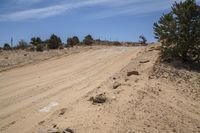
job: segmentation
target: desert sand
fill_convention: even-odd
[[[200,76],[199,72],[191,71],[184,69],[177,69],[172,66],[158,62],[159,54],[159,50],[155,49],[151,46],[143,47],[106,47],[90,48],[86,50],[80,50],[71,54],[64,53],[44,60],[30,63],[23,65],[15,63],[0,73],[0,133],[32,133],[61,132],[65,131],[66,133],[72,131],[76,133],[143,133],[147,132],[152,133],[167,133],[171,132],[186,133],[200,133]],[[102,93],[107,100],[103,103],[93,103],[90,99]]]

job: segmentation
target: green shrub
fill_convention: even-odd
[[[68,38],[67,41],[67,46],[72,47],[80,43],[79,39],[77,39],[79,38],[75,36],[71,38]]]
[[[19,44],[15,47],[18,49],[23,49],[21,50],[27,49],[29,45],[28,44],[28,43],[23,40],[21,40],[17,43]]]
[[[73,37],[73,38],[75,45],[79,44],[80,42],[78,37],[76,36]]]
[[[87,35],[87,37],[86,35],[83,41],[83,43],[87,45],[91,45],[93,42],[94,41],[91,35]]]
[[[40,37],[33,37],[32,39],[31,37],[31,42],[30,43],[35,46],[37,46],[37,45],[42,43],[42,41]]]
[[[3,47],[3,50],[10,50],[11,48],[9,44],[7,43],[5,43]]]
[[[36,49],[36,51],[41,52],[45,51],[44,50],[44,44],[37,44]]]
[[[200,6],[198,5],[197,4],[195,0],[186,0],[186,1],[178,3],[176,2],[173,4],[171,12],[162,16],[158,22],[159,23],[154,23],[154,26],[155,36],[162,44],[162,54],[165,56],[169,56],[179,58],[186,62],[196,63],[200,63]]]
[[[121,46],[121,43],[117,41],[116,41],[112,44],[115,46]]]
[[[58,49],[62,44],[60,37],[59,37],[54,34],[53,33],[50,37],[50,39],[48,41],[48,48],[51,49]]]

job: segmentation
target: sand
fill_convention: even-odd
[[[0,132],[4,133],[27,133],[34,132],[38,133],[55,132],[62,132],[68,128],[75,132],[88,133],[106,133],[163,132],[161,133],[173,132],[188,133],[193,132],[200,133],[200,75],[198,72],[188,71],[183,69],[179,70],[167,65],[161,65],[157,62],[160,52],[149,47],[103,47],[96,49],[90,49],[70,54],[60,56],[43,61],[22,66],[7,70],[0,73]],[[105,103],[94,103],[88,99],[100,94],[106,95],[106,99]],[[137,75],[126,75],[132,71],[138,71]],[[182,77],[191,76],[190,80]],[[179,73],[175,75],[171,75],[171,73]],[[118,87],[113,87],[116,83]]]

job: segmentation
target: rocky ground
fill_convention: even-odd
[[[35,132],[39,133],[54,132],[59,132],[74,133],[79,132],[84,133],[133,133],[158,132],[167,133],[171,132],[184,133],[200,133],[200,73],[195,71],[186,69],[181,67],[175,67],[168,63],[159,62],[159,46],[155,46],[139,47],[113,47],[90,50],[71,55],[66,57],[62,56],[57,59],[49,60],[45,62],[14,69],[0,73],[0,108],[0,132]]]

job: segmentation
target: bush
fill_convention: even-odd
[[[112,44],[115,46],[121,46],[121,43],[117,41],[116,41]]]
[[[78,37],[76,36],[74,36],[73,39],[75,43],[75,45],[79,44],[80,42]]]
[[[91,35],[87,35],[87,37],[86,35],[83,41],[83,43],[87,45],[91,45],[93,43],[93,39]]]
[[[53,33],[48,41],[48,48],[51,49],[58,49],[62,44],[60,37],[59,37],[54,34]]]
[[[144,45],[146,45],[147,40],[145,36],[144,35],[140,35],[139,38],[140,38],[139,42]]]
[[[21,40],[17,43],[19,44],[15,47],[18,49],[22,49],[23,50],[28,48],[28,43],[23,40]]]
[[[3,47],[3,50],[10,50],[11,48],[9,44],[7,43],[5,43]]]
[[[36,49],[36,51],[41,52],[45,51],[44,50],[44,44],[37,44]]]
[[[37,46],[37,45],[42,43],[42,41],[40,37],[33,37],[32,39],[31,37],[31,42],[30,43],[35,46]]]
[[[158,22],[159,23],[154,23],[155,36],[162,44],[162,54],[165,56],[169,56],[179,58],[186,62],[200,63],[200,6],[198,5],[197,4],[195,0],[186,0],[186,1],[178,3],[176,2],[173,4],[171,12],[162,16]]]
[[[75,37],[69,38],[67,40],[67,46],[73,47],[74,46],[78,44],[79,43],[81,42],[79,41],[78,37],[74,36]]]

